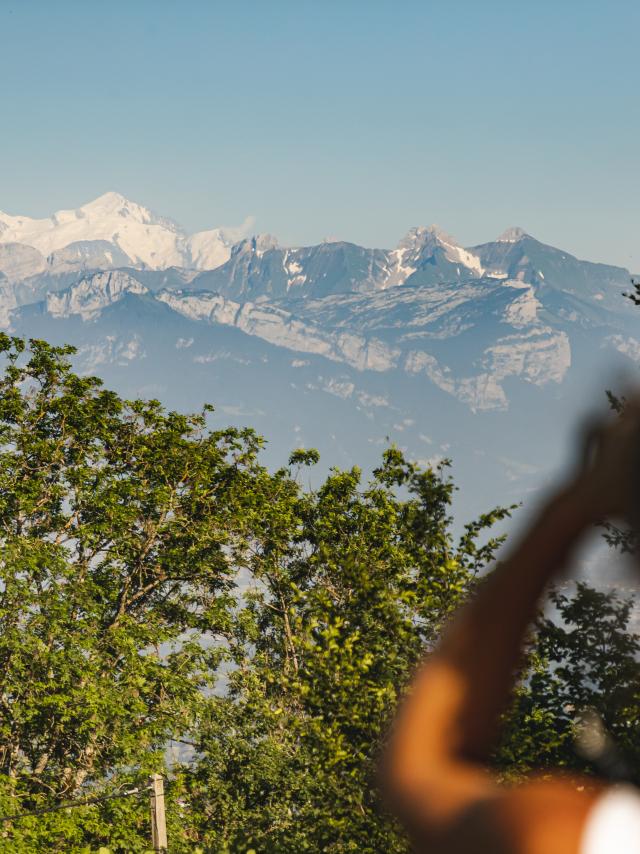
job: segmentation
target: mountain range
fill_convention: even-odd
[[[268,459],[282,465],[293,446],[319,446],[327,464],[374,466],[386,441],[394,441],[423,464],[452,456],[465,512],[486,509],[486,502],[515,500],[540,483],[561,450],[559,428],[603,391],[592,383],[609,365],[640,362],[640,337],[632,305],[622,297],[631,277],[625,268],[582,261],[513,227],[488,244],[465,247],[435,226],[413,228],[394,249],[365,248],[349,242],[328,242],[306,247],[281,247],[272,235],[249,235],[250,221],[237,229],[217,228],[190,236],[172,222],[117,194],[108,193],[88,205],[41,220],[0,214],[0,326],[17,334],[77,345],[77,369],[98,374],[124,394],[158,397],[171,406],[192,409],[209,400],[218,408],[213,420],[254,425],[269,441]]]
[[[107,268],[129,265],[142,269],[163,269],[174,266],[197,270],[212,269],[229,259],[231,246],[249,231],[252,224],[251,217],[239,228],[217,228],[188,235],[172,220],[154,214],[146,208],[114,192],[109,192],[75,210],[62,210],[43,220],[0,213],[0,269],[9,280],[17,281],[47,272],[60,273],[79,270]]]

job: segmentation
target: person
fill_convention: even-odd
[[[640,794],[630,786],[613,786],[558,774],[545,778],[533,776],[520,786],[500,787],[493,779],[486,763],[499,731],[499,722],[515,679],[525,635],[548,583],[564,569],[585,533],[603,519],[629,518],[636,503],[635,475],[640,474],[640,396],[629,400],[622,414],[591,428],[585,461],[552,493],[510,553],[481,583],[476,596],[454,617],[438,647],[423,664],[398,711],[381,768],[381,777],[390,805],[407,830],[416,851],[449,854],[640,854]]]

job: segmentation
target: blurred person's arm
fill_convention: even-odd
[[[453,854],[578,854],[586,819],[599,792],[591,787],[587,792],[576,779],[533,780],[509,789],[498,786],[484,766],[498,734],[499,722],[515,680],[525,634],[548,582],[565,567],[581,537],[599,519],[624,515],[630,501],[631,467],[637,455],[635,444],[640,436],[637,401],[621,417],[599,432],[593,462],[549,500],[508,557],[482,582],[476,596],[456,617],[439,646],[418,673],[397,718],[384,765],[384,784],[394,809],[411,834],[418,851]]]

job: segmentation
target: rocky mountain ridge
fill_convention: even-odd
[[[640,364],[640,333],[633,308],[621,294],[630,287],[627,269],[582,261],[513,227],[490,243],[465,248],[436,226],[412,228],[395,249],[372,249],[345,242],[327,242],[307,247],[283,247],[269,234],[241,238],[225,248],[226,257],[210,269],[147,264],[130,246],[130,255],[111,241],[80,241],[55,249],[58,264],[31,275],[34,247],[6,240],[28,234],[27,224],[14,224],[0,238],[0,327],[16,334],[77,346],[76,366],[82,373],[97,373],[124,394],[158,397],[168,405],[190,410],[211,401],[221,422],[251,425],[269,438],[274,465],[281,464],[293,446],[318,446],[332,464],[375,466],[380,445],[392,440],[424,464],[452,455],[466,483],[465,500],[484,510],[489,492],[496,501],[520,498],[551,462],[559,424],[568,423],[593,394],[593,382],[603,365]],[[159,228],[175,249],[182,239],[177,226],[131,208],[131,221],[143,229]],[[126,219],[108,202],[114,216]]]
[[[640,352],[640,341],[628,334],[626,314],[609,310],[601,301],[578,297],[545,284],[532,284],[522,280],[485,277],[439,285],[407,283],[378,290],[333,293],[319,297],[267,299],[263,292],[255,299],[231,298],[223,290],[202,290],[202,277],[197,277],[185,287],[153,287],[140,280],[138,271],[116,270],[88,274],[64,290],[46,293],[41,309],[52,319],[78,318],[84,323],[94,323],[103,311],[126,296],[144,296],[199,325],[232,327],[250,336],[301,355],[313,355],[363,371],[387,372],[398,371],[421,376],[474,411],[508,409],[510,403],[504,382],[514,379],[541,387],[562,383],[572,363],[572,338],[589,332],[602,348],[614,349],[632,359]],[[12,329],[16,303],[5,309],[5,325]],[[234,292],[232,279],[226,292]]]
[[[110,192],[75,210],[63,210],[43,220],[0,213],[0,282],[38,287],[44,280],[52,291],[70,284],[80,274],[129,267],[152,272],[175,269],[185,282],[193,280],[193,288],[222,293],[235,299],[319,297],[334,293],[382,290],[400,285],[434,285],[474,278],[515,279],[539,284],[551,277],[553,284],[585,296],[585,287],[595,299],[608,299],[608,285],[629,277],[622,268],[580,261],[567,253],[542,244],[520,228],[510,228],[491,243],[466,248],[437,226],[411,228],[394,249],[372,249],[341,241],[302,247],[281,247],[272,235],[247,236],[252,224],[249,218],[240,228],[216,228],[189,236],[169,218],[159,216],[116,193]]]

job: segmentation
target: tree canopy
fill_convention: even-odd
[[[421,468],[391,446],[369,479],[357,469],[333,470],[315,490],[302,488],[302,471],[319,460],[316,451],[298,449],[278,472],[269,471],[259,462],[262,439],[249,429],[209,430],[208,407],[195,416],[166,411],[158,401],[125,401],[94,377],[78,376],[71,368],[73,349],[0,335],[0,397],[0,818],[78,799],[123,792],[156,771],[168,776],[167,814],[171,852],[405,852],[408,843],[380,803],[374,778],[377,758],[395,707],[421,657],[436,643],[445,620],[474,587],[500,542],[490,528],[509,511],[497,507],[453,535],[451,511],[454,488],[446,464]],[[628,632],[629,605],[581,587],[576,597],[556,595],[561,622],[541,621],[527,676],[520,685],[496,764],[505,777],[519,776],[537,763],[575,765],[573,707],[593,705],[629,751],[638,751],[633,733],[637,639]],[[146,797],[119,799],[0,823],[0,851],[146,851],[150,843]]]

